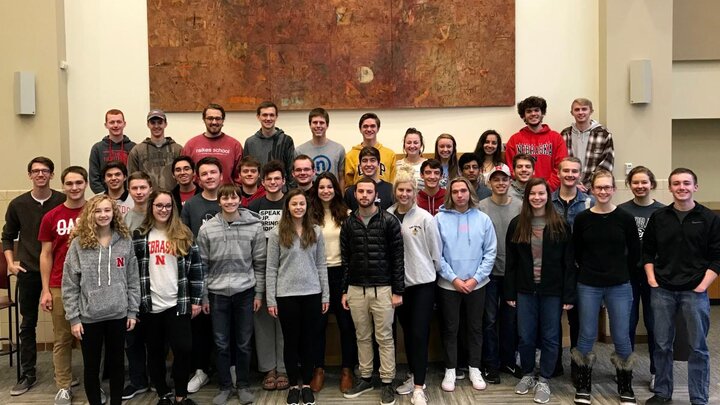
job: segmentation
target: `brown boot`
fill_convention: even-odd
[[[310,383],[310,387],[313,392],[317,392],[321,391],[324,385],[325,373],[323,368],[315,368],[314,370],[312,379]]]
[[[342,368],[341,372],[340,389],[341,392],[344,393],[348,392],[352,388],[354,384],[354,374],[352,368]]]

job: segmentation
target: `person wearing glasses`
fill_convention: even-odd
[[[50,188],[50,181],[53,177],[54,163],[48,158],[40,156],[34,158],[28,163],[27,172],[32,184],[31,190],[16,197],[9,204],[5,214],[5,224],[2,231],[2,245],[9,272],[17,276],[18,298],[22,320],[19,332],[21,377],[9,393],[14,396],[27,392],[36,382],[36,329],[38,317],[39,302],[42,290],[42,285],[39,261],[41,249],[41,243],[37,238],[42,218],[45,214],[65,201],[65,195]],[[18,239],[17,256],[15,255],[14,242]]]
[[[312,158],[307,155],[301,154],[296,156],[293,162],[292,169],[293,186],[307,192],[312,188],[315,175],[315,171]]]
[[[597,337],[599,312],[603,301],[607,308],[611,334],[615,350],[610,359],[616,369],[618,392],[621,404],[636,404],[632,385],[634,356],[629,333],[631,308],[633,299],[631,283],[631,272],[637,271],[641,250],[639,238],[634,217],[625,210],[617,208],[611,201],[615,191],[615,179],[610,171],[599,170],[594,173],[591,183],[592,192],[596,199],[595,206],[576,215],[573,230],[573,244],[576,262],[579,268],[577,275],[577,296],[579,331],[577,346],[571,350],[571,358],[577,369],[575,403],[591,404],[592,369],[595,359],[592,349]]]
[[[215,157],[222,163],[223,184],[232,184],[236,174],[235,171],[239,162],[243,156],[243,148],[240,142],[231,136],[222,132],[225,116],[225,111],[223,107],[217,104],[210,104],[204,109],[202,114],[206,129],[203,133],[191,138],[185,145],[182,150],[181,154],[188,156],[196,163],[205,157]]]
[[[178,215],[180,215],[185,202],[203,191],[195,182],[195,163],[189,156],[181,155],[174,159],[171,166],[176,185],[171,191],[172,196],[178,210]]]
[[[188,381],[191,369],[192,332],[191,319],[200,314],[204,276],[204,271],[198,247],[193,242],[192,232],[180,219],[171,194],[167,191],[159,190],[152,193],[147,202],[147,211],[143,221],[133,235],[133,248],[138,261],[140,277],[140,319],[144,327],[145,344],[148,350],[147,365],[152,383],[159,398],[159,405],[181,404],[194,405],[194,401],[188,398]],[[173,355],[172,376],[175,387],[174,395],[166,384],[166,346],[171,348]]]
[[[253,156],[257,159],[264,165],[273,160],[280,160],[284,166],[284,178],[292,178],[290,173],[295,155],[295,148],[293,138],[275,125],[279,114],[277,106],[272,101],[264,101],[256,108],[256,116],[261,126],[259,130],[245,141],[244,148],[247,155]]]

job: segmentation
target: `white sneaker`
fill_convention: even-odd
[[[54,405],[71,405],[72,401],[72,394],[70,390],[68,389],[60,389],[57,393],[54,400]]]
[[[474,367],[469,367],[469,378],[471,382],[474,389],[478,390],[482,390],[486,389],[486,384],[479,369]]]
[[[412,373],[408,373],[407,378],[401,385],[396,388],[396,393],[400,395],[407,395],[412,393],[415,389],[414,377]],[[427,385],[423,384],[423,389],[425,389]]]
[[[236,365],[235,367],[234,365],[230,367],[231,380],[231,384],[234,386],[236,386]]]
[[[411,402],[412,404],[417,405],[427,405],[428,398],[424,390],[416,389],[414,389],[412,393]]]
[[[107,398],[106,394],[102,388],[100,391],[101,400],[101,404],[103,404],[103,405],[107,403]]]
[[[201,369],[197,369],[194,375],[188,383],[187,389],[188,393],[194,393],[198,392],[201,388],[209,382],[209,378],[205,372]]]
[[[455,390],[456,372],[454,368],[445,370],[445,375],[442,381],[441,386],[442,390],[447,392],[451,392]]]

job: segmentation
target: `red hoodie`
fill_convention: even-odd
[[[510,167],[511,175],[513,171],[513,159],[516,154],[523,153],[533,156],[536,160],[534,168],[535,177],[541,177],[547,180],[552,191],[556,190],[560,185],[557,167],[561,160],[567,156],[567,147],[560,134],[550,129],[546,124],[542,124],[540,132],[536,133],[531,130],[526,126],[517,133],[511,136],[506,145],[506,161]]]
[[[446,193],[446,189],[440,188],[436,194],[432,196],[428,195],[424,190],[420,190],[416,198],[418,206],[423,209],[427,211],[434,216],[437,214],[439,208],[444,202],[445,197]]]

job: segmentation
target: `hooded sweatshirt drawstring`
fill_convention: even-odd
[[[109,251],[107,267],[107,274],[108,280],[107,285],[110,286],[111,284],[111,265],[110,260],[112,256],[112,242],[109,246]],[[98,286],[101,286],[101,260],[103,247],[101,245],[99,249],[98,262],[98,266],[97,270],[98,276]]]
[[[110,243],[109,248],[108,264],[107,266],[108,284],[106,285],[110,286],[111,284],[111,273],[110,269],[111,267],[110,260],[112,256],[112,243]]]
[[[101,262],[102,250],[102,246],[100,246],[99,251],[98,262],[98,266],[97,270],[98,274],[98,286],[101,286],[100,276],[101,274]]]

